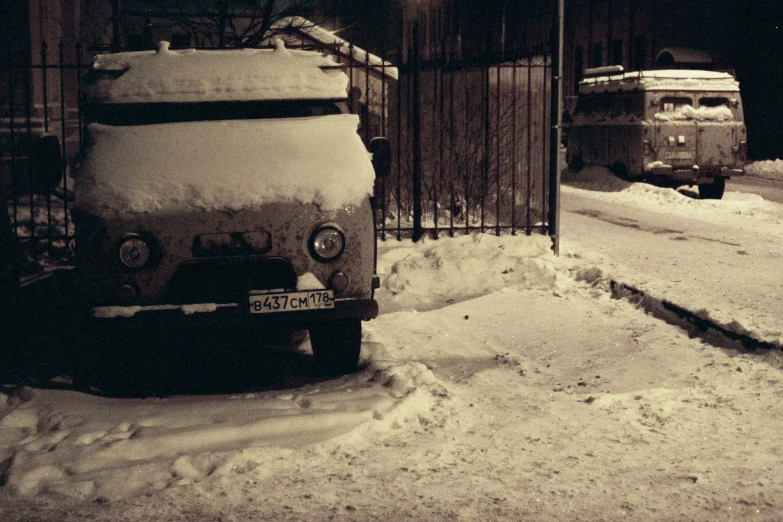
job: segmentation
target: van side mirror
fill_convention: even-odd
[[[388,138],[382,137],[377,137],[372,139],[370,146],[370,151],[372,154],[372,161],[376,176],[379,178],[386,177],[390,173],[392,157],[391,148]]]
[[[34,139],[31,145],[32,152],[33,174],[32,182],[35,187],[43,189],[47,191],[51,191],[59,184],[62,179],[62,157],[59,139],[54,135],[46,134]]]

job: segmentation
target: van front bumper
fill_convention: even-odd
[[[248,304],[230,303],[218,304],[210,303],[181,305],[115,306],[98,307],[92,308],[92,316],[99,321],[134,320],[142,321],[153,320],[158,323],[169,321],[176,322],[183,321],[222,321],[267,324],[306,329],[311,325],[333,320],[350,319],[370,320],[377,317],[379,310],[377,301],[371,298],[346,298],[334,300],[334,308],[314,310],[281,312],[258,314],[250,313]]]
[[[664,178],[668,178],[672,180],[683,181],[711,183],[715,177],[724,177],[729,178],[733,176],[741,176],[745,174],[744,169],[739,169],[727,167],[713,168],[675,168],[670,165],[657,165],[652,167],[647,171],[647,175]]]

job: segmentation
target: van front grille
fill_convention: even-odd
[[[222,258],[190,262],[181,264],[174,274],[169,286],[168,297],[169,302],[177,304],[208,303],[227,303],[244,302],[247,298],[247,293],[252,290],[296,289],[297,277],[292,265],[284,258]]]

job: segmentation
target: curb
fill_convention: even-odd
[[[759,340],[749,335],[734,331],[709,319],[704,318],[689,310],[664,299],[652,297],[639,289],[612,279],[610,283],[611,298],[618,299],[623,298],[637,305],[655,317],[668,323],[685,329],[691,337],[698,337],[710,344],[721,347],[739,342],[746,350],[753,351],[759,349],[783,349],[781,345],[777,343]],[[716,341],[709,333],[715,332],[728,342],[724,344]]]

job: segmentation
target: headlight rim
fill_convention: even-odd
[[[159,257],[159,249],[157,241],[149,234],[133,232],[124,234],[117,244],[116,252],[118,261],[125,270],[135,271],[147,269],[154,265]],[[127,262],[123,253],[123,246],[132,241],[140,241],[146,248],[146,255],[142,263],[131,263]]]
[[[308,243],[311,256],[317,261],[321,263],[330,263],[340,259],[346,248],[346,239],[343,230],[337,225],[333,223],[328,223],[318,226],[311,235]],[[330,257],[323,256],[316,250],[316,241],[320,233],[331,230],[337,232],[341,241],[341,245],[338,253]]]

